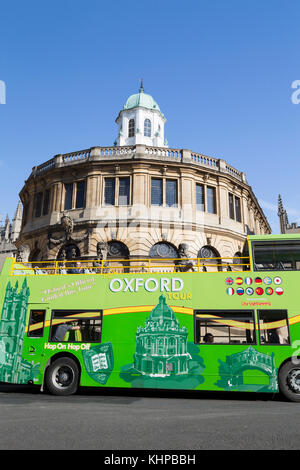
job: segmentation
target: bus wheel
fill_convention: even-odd
[[[46,372],[46,376],[45,381],[49,392],[55,395],[64,395],[64,396],[73,394],[77,392],[79,381],[79,370],[77,364],[70,358],[64,357],[56,360],[49,366]]]
[[[290,361],[283,365],[279,372],[279,388],[282,394],[289,400],[295,402],[300,402],[300,364],[298,365],[294,364]]]

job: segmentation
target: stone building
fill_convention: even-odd
[[[110,259],[178,258],[180,247],[187,248],[189,256],[193,258],[213,257],[228,258],[241,255],[247,234],[262,234],[271,232],[268,222],[244,174],[222,159],[204,155],[188,149],[170,148],[165,138],[164,128],[166,119],[155,100],[141,88],[139,92],[129,97],[116,119],[118,130],[115,146],[95,147],[58,155],[34,167],[20,193],[24,209],[21,233],[17,244],[29,253],[29,260],[55,260],[67,258],[95,259],[102,248]]]
[[[278,198],[278,214],[280,226],[280,233],[283,234],[291,234],[300,233],[300,226],[299,226],[294,222],[290,224],[289,221],[288,217],[287,212],[284,208],[282,201],[281,195],[279,195]]]
[[[17,254],[16,241],[19,235],[21,229],[22,217],[22,205],[20,201],[19,202],[13,219],[11,223],[7,214],[5,221],[3,225],[0,224],[0,271],[4,261],[6,257],[15,257]]]

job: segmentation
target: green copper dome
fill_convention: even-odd
[[[173,310],[167,305],[165,297],[162,295],[160,295],[158,305],[152,310],[148,319],[148,321],[160,321],[158,320],[164,321],[169,320],[174,321],[177,325],[178,323]]]
[[[142,107],[153,110],[157,110],[160,111],[159,105],[156,102],[151,95],[144,93],[144,91],[142,87],[141,87],[139,91],[139,93],[131,95],[127,100],[125,105],[124,105],[123,109],[126,110],[132,109],[138,107]]]

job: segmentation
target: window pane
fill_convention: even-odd
[[[236,197],[235,198],[235,213],[236,221],[241,222],[241,211],[240,198]]]
[[[135,133],[135,123],[134,119],[130,119],[129,121],[128,130],[128,137],[134,137]]]
[[[128,177],[124,178],[120,178],[119,181],[119,199],[118,204],[121,205],[128,205],[131,203],[129,202],[130,196],[130,178]]]
[[[28,336],[33,337],[41,337],[43,336],[44,324],[45,320],[46,312],[45,310],[31,310],[30,315],[28,330]]]
[[[300,243],[296,241],[282,242],[269,242],[261,243],[259,242],[253,243],[254,267],[255,270],[300,270]]]
[[[229,193],[229,217],[232,219],[234,219],[234,208],[233,195]]]
[[[85,181],[79,181],[81,182],[77,182],[76,202],[76,208],[80,208],[84,207],[85,201]]]
[[[258,312],[260,339],[260,344],[290,344],[289,332],[288,327],[288,319],[286,310],[259,310]]]
[[[54,342],[101,342],[101,328],[102,324],[101,315],[101,311],[60,311],[56,313],[55,311],[52,319],[50,340]]]
[[[170,207],[178,206],[177,205],[177,180],[166,180],[166,205]]]
[[[215,188],[213,187],[207,187],[207,212],[210,213],[216,213],[216,205]]]
[[[163,194],[162,190],[163,186],[163,179],[153,178],[151,180],[151,204],[161,206],[163,203]]]
[[[36,194],[35,203],[35,217],[40,217],[42,213],[42,209],[43,193],[42,194],[41,192]]]
[[[197,210],[204,211],[204,189],[203,185],[199,184],[196,184],[196,204]]]
[[[69,210],[72,209],[73,188],[73,183],[68,183],[70,184],[65,184],[65,201],[64,208],[65,210]]]
[[[106,205],[115,205],[115,178],[105,178],[105,188],[104,201]]]
[[[145,119],[144,124],[144,136],[152,137],[151,136],[151,121],[149,119]]]
[[[195,343],[202,343],[229,344],[252,344],[256,343],[254,316],[254,311],[227,311],[195,311]]]
[[[50,190],[48,189],[44,192],[43,209],[43,215],[47,215],[49,211],[50,192]]]

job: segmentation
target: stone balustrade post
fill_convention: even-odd
[[[220,173],[221,172],[226,172],[226,161],[222,159],[218,159],[218,164]]]
[[[93,161],[98,160],[100,160],[101,156],[101,151],[100,147],[93,147],[90,149],[90,153],[89,160]]]
[[[146,146],[141,144],[136,144],[135,149],[136,147],[136,153],[135,151],[134,157],[135,159],[142,158],[146,155],[145,154]]]
[[[192,154],[191,150],[185,149],[181,149],[181,159],[182,163],[191,163],[191,152]]]
[[[55,167],[61,167],[63,164],[63,158],[62,154],[58,154],[54,156],[55,163]]]

